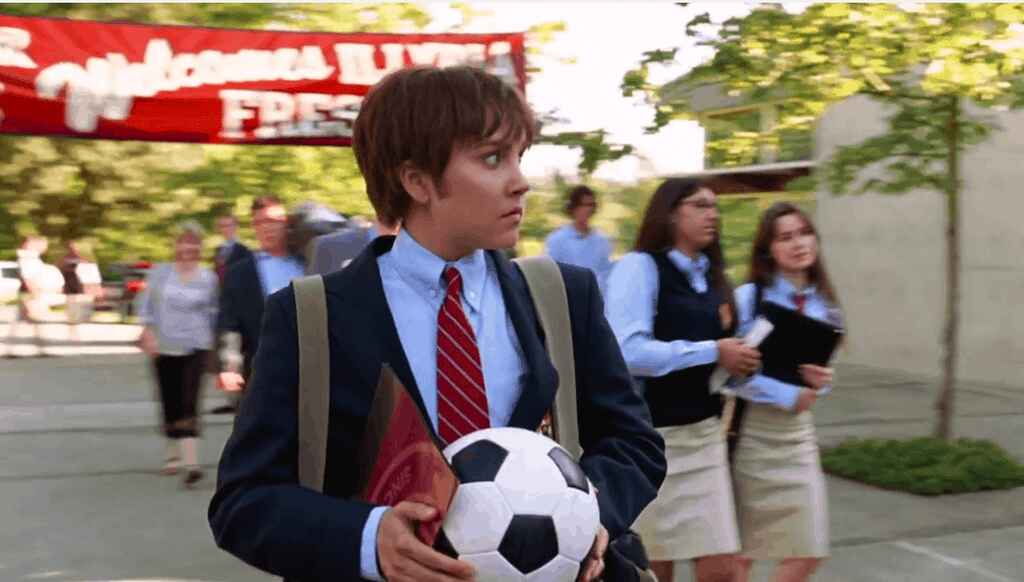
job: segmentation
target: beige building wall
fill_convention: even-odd
[[[934,376],[941,374],[941,341],[945,311],[945,214],[943,197],[934,191],[916,191],[901,195],[868,194],[835,196],[823,188],[818,194],[817,219],[822,234],[824,253],[848,318],[849,340],[840,358],[844,361]],[[963,158],[962,229],[961,347],[958,362],[960,378],[1024,387],[1024,215],[1024,112],[998,113],[987,111],[1001,127],[984,143],[970,149]],[[857,143],[884,130],[883,108],[861,96],[829,108],[816,131],[816,160],[826,159],[840,145]]]

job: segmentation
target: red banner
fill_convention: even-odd
[[[249,144],[350,145],[352,125],[364,94],[386,73],[406,66],[468,64],[482,66],[525,90],[524,38],[522,34],[349,34],[244,30],[110,23],[0,15],[0,133],[179,142]]]

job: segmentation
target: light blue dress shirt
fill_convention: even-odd
[[[607,279],[612,265],[610,258],[612,248],[609,239],[597,230],[592,228],[587,234],[581,234],[571,223],[554,230],[547,238],[545,242],[545,253],[556,261],[590,269],[595,273],[602,295],[606,296]]]
[[[767,404],[789,410],[794,408],[802,387],[784,382],[759,374],[755,374],[743,384],[730,386],[736,390],[737,396],[756,403]],[[813,285],[804,288],[801,293],[805,295],[804,314],[812,318],[839,326],[843,325],[840,311],[830,304]],[[754,315],[755,287],[753,283],[747,283],[737,288],[734,295],[738,314],[738,335],[743,336],[754,323]],[[772,284],[762,290],[762,299],[792,310],[797,310],[796,305],[792,298],[797,289],[785,278],[777,275]],[[832,386],[824,386],[818,393],[819,397],[828,394],[831,390]]]
[[[438,315],[445,297],[446,287],[442,277],[443,271],[449,264],[426,249],[403,229],[398,235],[391,250],[377,259],[385,295],[395,323],[401,343],[432,425],[437,430],[436,341]],[[521,393],[526,371],[525,358],[512,322],[507,312],[496,270],[490,257],[481,249],[451,264],[458,268],[463,279],[462,305],[477,340],[485,382],[491,427],[507,426]],[[373,580],[381,580],[376,557],[376,539],[380,520],[387,507],[377,507],[372,510],[363,529],[361,552],[361,576]]]
[[[617,339],[631,374],[640,377],[659,377],[681,369],[713,363],[718,360],[717,341],[658,340],[653,337],[654,322],[657,311],[659,284],[658,270],[653,258],[648,253],[630,252],[617,262],[609,279],[606,304],[606,314]],[[709,265],[707,257],[701,253],[695,261],[677,249],[667,253],[671,263],[687,276],[696,292],[704,292],[708,289],[706,273]]]
[[[256,264],[263,290],[264,298],[286,286],[294,279],[304,276],[304,266],[299,260],[292,256],[277,257],[259,250],[256,254]]]

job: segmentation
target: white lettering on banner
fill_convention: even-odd
[[[352,95],[334,95],[314,93],[292,93],[269,91],[231,90],[226,89],[219,92],[223,107],[221,138],[233,140],[244,140],[250,137],[244,127],[246,120],[256,120],[256,127],[251,130],[251,137],[262,140],[285,138],[314,137],[352,137],[352,127],[362,98]]]
[[[404,54],[408,50],[409,58],[413,65],[437,66],[441,67],[462,64],[484,66],[488,48],[483,44],[475,43],[465,44],[428,42],[424,43],[403,45],[389,43],[380,45],[380,49],[384,56],[384,67],[378,67],[375,58],[376,45],[352,43],[339,43],[334,45],[340,71],[338,81],[343,84],[371,86],[376,83],[387,74],[404,66]]]
[[[34,69],[38,68],[36,64],[25,52],[31,42],[31,35],[27,30],[9,27],[0,27],[0,66]]]
[[[381,45],[381,50],[385,57],[385,64],[383,68],[378,68],[374,58],[376,45],[349,43],[336,43],[334,47],[339,67],[339,73],[338,82],[342,84],[359,85],[373,85],[390,72],[402,68],[404,64],[404,46],[400,44],[389,43]]]
[[[204,50],[198,54],[188,53],[174,54],[168,41],[164,39],[151,39],[147,44],[142,63],[131,63],[121,53],[108,53],[105,58],[89,57],[84,68],[76,63],[60,62],[45,68],[36,79],[36,92],[44,98],[57,99],[63,89],[67,89],[65,120],[68,127],[78,132],[91,132],[96,130],[98,119],[125,120],[130,112],[134,97],[151,97],[162,91],[174,91],[183,87],[192,88],[229,82],[319,80],[327,79],[334,71],[318,46],[308,45],[301,48],[281,48],[273,51],[243,49],[236,53],[225,54],[214,50]]]
[[[96,131],[100,119],[123,121],[130,115],[135,97],[153,97],[161,92],[238,82],[325,80],[335,73],[320,46],[285,47],[272,50],[242,49],[231,54],[216,50],[175,53],[167,39],[156,38],[148,40],[141,62],[130,62],[123,54],[114,52],[87,59],[84,65],[60,61],[43,69],[35,79],[36,91],[44,99],[58,99],[66,91],[65,124],[72,130],[85,133]],[[260,139],[303,136],[348,137],[361,100],[360,96],[241,90],[220,91],[223,108],[221,136],[227,139],[247,139],[246,121],[257,121],[251,136]],[[379,45],[341,42],[333,45],[338,65],[337,81],[341,84],[371,86],[391,71],[404,67],[407,61],[417,65],[444,66],[463,64],[482,66],[514,85],[518,82],[511,56],[511,44],[503,40],[488,44],[431,42],[410,44],[386,43]],[[32,39],[26,30],[0,27],[0,65],[37,67],[23,51]],[[383,58],[378,67],[377,50]]]
[[[490,72],[500,77],[513,86],[518,86],[518,77],[511,56],[511,44],[506,41],[497,41],[487,45],[474,43],[462,44],[432,42],[406,45],[412,63],[416,65],[437,66],[441,67],[462,64],[481,66]]]

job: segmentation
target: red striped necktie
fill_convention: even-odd
[[[800,292],[796,292],[792,294],[792,299],[796,307],[796,310],[800,313],[804,313],[805,306],[807,297],[805,293]]]
[[[466,434],[490,427],[488,406],[480,357],[476,338],[461,305],[462,276],[456,267],[447,267],[443,274],[447,287],[446,294],[438,316],[437,355],[437,388],[438,434],[445,443],[451,443]]]

